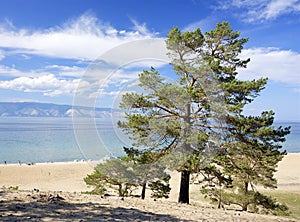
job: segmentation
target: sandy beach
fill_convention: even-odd
[[[19,186],[19,190],[29,190],[38,189],[42,191],[58,191],[75,192],[86,191],[87,187],[83,180],[84,177],[92,172],[93,172],[93,165],[87,162],[63,162],[59,163],[37,163],[33,165],[21,164],[9,164],[0,166],[0,187]]]
[[[85,191],[89,189],[84,182],[83,179],[88,174],[92,173],[95,163],[87,161],[80,161],[78,162],[45,163],[37,163],[33,165],[21,164],[14,164],[0,165],[0,187],[19,186],[19,190],[32,190],[35,188],[44,191],[57,191],[76,192]],[[283,160],[279,163],[278,170],[275,175],[278,181],[278,190],[289,191],[300,191],[300,153],[290,153],[285,156]],[[171,181],[170,181],[172,189],[171,197],[173,197],[173,192],[176,194],[179,186],[179,173],[173,173]],[[198,187],[196,186],[192,186],[192,190]]]
[[[289,191],[299,191],[300,193],[300,153],[292,153],[287,155],[286,155],[283,160],[279,163],[278,167],[278,171],[275,174],[276,179],[277,177],[278,183],[278,190]]]
[[[170,181],[172,189],[169,200],[155,202],[149,198],[145,201],[140,200],[136,198],[126,198],[123,201],[116,197],[102,198],[98,196],[86,195],[81,194],[81,191],[91,190],[86,185],[83,180],[86,175],[92,173],[94,164],[90,162],[85,162],[50,163],[38,163],[33,165],[21,164],[0,164],[0,187],[14,187],[18,186],[20,191],[2,191],[0,196],[1,202],[0,212],[2,212],[2,219],[17,221],[24,218],[24,211],[33,211],[27,215],[30,220],[43,221],[56,221],[69,219],[73,221],[100,221],[99,216],[105,216],[112,221],[121,221],[123,217],[119,215],[123,215],[129,214],[129,212],[137,214],[137,216],[129,217],[128,221],[133,221],[156,220],[163,218],[174,221],[244,221],[295,221],[290,219],[230,211],[218,211],[200,206],[189,206],[176,203],[179,186],[179,174],[173,172],[171,181]],[[278,190],[285,191],[300,192],[300,153],[294,153],[288,154],[278,166],[278,171],[275,176],[278,180]],[[42,212],[36,213],[35,208],[44,207],[47,205],[57,211],[62,211],[59,215]],[[80,211],[76,211],[79,205],[90,211],[95,211],[99,212],[89,219],[87,214],[83,213],[80,217]],[[196,185],[191,185],[191,193],[199,191],[199,187]],[[70,209],[73,213],[74,218],[70,219],[66,214],[70,214]],[[20,212],[20,218],[15,216],[14,212]],[[114,212],[118,212],[116,218],[112,216]],[[40,192],[33,192],[36,188]],[[191,202],[193,202],[193,196],[191,196]]]

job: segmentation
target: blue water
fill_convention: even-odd
[[[274,124],[276,128],[277,127],[279,126],[286,127],[291,126],[291,133],[286,136],[286,141],[287,142],[283,143],[283,149],[287,150],[287,152],[292,153],[299,153],[300,151],[300,122],[277,122]]]
[[[98,160],[110,155],[118,156],[123,154],[123,146],[131,146],[130,141],[126,140],[126,135],[123,134],[110,119],[96,119],[96,121],[88,119],[82,119],[76,120],[75,125],[71,118],[45,118],[8,117],[4,118],[0,118],[0,163],[5,161],[8,163],[16,163],[20,160],[22,162],[50,162],[69,161],[85,159]],[[283,148],[290,152],[300,152],[300,122],[281,122],[274,125],[292,126],[292,130],[291,134],[287,136],[287,141],[283,144]]]
[[[117,128],[110,119],[96,119],[96,122],[86,119],[80,119],[76,121],[75,127],[71,118],[52,118],[48,117],[44,118],[34,117],[35,118],[17,117],[7,117],[5,118],[0,118],[0,163],[6,161],[7,163],[28,162],[54,162],[80,160],[98,160],[110,155],[118,156],[123,154],[123,146],[130,146],[130,143],[124,139]]]

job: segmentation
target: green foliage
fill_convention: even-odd
[[[204,192],[212,198],[220,201],[219,205],[234,204],[239,206],[246,211],[249,207],[253,211],[257,211],[267,213],[272,213],[278,215],[287,215],[287,207],[278,203],[273,199],[256,192],[255,186],[261,185],[265,188],[276,188],[277,181],[274,177],[278,162],[281,161],[285,153],[278,150],[282,147],[281,142],[285,142],[285,137],[290,131],[290,127],[284,128],[280,127],[275,129],[273,125],[274,117],[274,112],[264,112],[259,116],[250,116],[246,117],[242,115],[228,116],[227,123],[230,124],[229,130],[228,139],[223,145],[223,154],[215,158],[214,161],[223,176],[229,176],[232,180],[231,187],[226,185],[223,180],[218,189],[206,187]],[[208,176],[214,171],[210,170],[205,172]]]
[[[128,196],[132,194],[133,189],[146,186],[148,182],[153,193],[151,196],[156,198],[160,198],[164,197],[167,198],[170,191],[169,183],[170,176],[164,172],[165,168],[156,164],[152,164],[157,157],[157,153],[148,151],[146,153],[133,148],[128,148],[124,147],[124,150],[127,155],[119,159],[111,159],[99,164],[95,167],[95,171],[84,179],[87,185],[93,186],[95,188],[89,193],[96,194],[103,194],[111,190],[115,190],[119,196]]]
[[[276,199],[270,196],[267,196],[259,192],[256,192],[254,195],[254,201],[255,199],[254,206],[254,210],[257,212],[261,211],[264,213],[271,213],[278,216],[286,216],[290,215],[290,212],[288,212],[288,208],[285,204],[281,204],[276,201]],[[261,209],[258,208],[262,207],[261,208]]]
[[[241,33],[237,31],[233,31],[229,23],[227,22],[223,22],[221,23],[217,23],[215,29],[205,33],[205,38],[204,47],[197,49],[202,55],[204,60],[208,62],[209,65],[216,74],[221,82],[229,82],[233,81],[237,73],[235,68],[246,68],[247,64],[251,59],[242,60],[238,58],[243,46],[248,40],[248,38],[239,38]]]
[[[217,156],[214,158],[215,164],[212,164],[208,165],[202,169],[199,173],[202,175],[203,179],[198,181],[202,184],[201,191],[205,198],[210,198],[213,202],[217,203],[218,208],[224,208],[224,204],[228,203],[227,202],[224,197],[224,189],[233,187],[232,182],[233,182],[230,176],[224,174],[219,167],[218,168],[216,163],[217,163],[216,159],[222,162],[222,156]]]
[[[286,216],[290,215],[288,208],[285,204],[278,203],[276,199],[270,196],[267,196],[259,192],[255,191],[249,191],[245,193],[239,188],[234,186],[231,190],[220,189],[217,194],[213,194],[214,198],[211,200],[222,204],[222,208],[225,205],[235,205],[240,206],[242,210],[248,210],[252,212],[258,213],[271,214],[279,216]],[[214,190],[208,189],[209,192]],[[208,192],[202,191],[206,194]],[[211,196],[211,193],[207,194]],[[221,200],[221,202],[218,201]]]
[[[263,90],[267,82],[267,78],[261,78],[261,79],[249,81],[243,81],[235,79],[229,82],[224,82],[223,81],[222,86],[224,90],[226,103],[228,104],[228,110],[231,112],[241,114],[245,105],[252,102],[258,95],[259,97],[259,92]]]
[[[171,188],[169,184],[170,176],[168,176],[163,179],[163,180],[152,181],[154,182],[149,183],[149,186],[152,192],[151,195],[152,198],[169,198],[169,194],[171,190]]]
[[[15,191],[19,190],[19,186],[10,186],[7,188],[9,190]],[[6,188],[4,186],[4,189],[6,189]]]
[[[251,116],[247,117],[241,116],[230,118],[228,122],[232,125],[231,134],[231,141],[225,144],[226,150],[228,154],[225,160],[226,164],[225,171],[235,177],[236,179],[245,183],[249,183],[252,187],[258,184],[262,185],[266,188],[276,188],[276,180],[274,179],[274,175],[278,162],[281,161],[285,153],[278,150],[283,146],[279,143],[285,141],[285,135],[289,134],[290,128],[281,128],[275,129],[273,126],[274,114],[271,110],[270,112],[264,112],[261,116],[253,117]]]
[[[95,170],[92,174],[87,176],[84,180],[86,184],[94,187],[93,193],[98,194],[102,194],[107,191],[107,187],[113,189],[117,191],[119,196],[127,196],[131,193],[131,189],[136,186],[134,183],[134,173],[131,167],[133,165],[128,162],[122,161],[119,159],[111,159],[107,160],[103,163],[98,164],[95,168]]]
[[[90,186],[93,186],[94,189],[90,192],[87,192],[91,194],[96,194],[100,195],[105,193],[106,191],[105,185],[106,181],[106,177],[99,172],[99,171],[95,169],[95,171],[91,174],[84,178],[85,183]]]

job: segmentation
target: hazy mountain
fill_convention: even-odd
[[[11,102],[0,102],[0,117],[10,116],[21,117],[70,117],[74,116],[85,117],[89,117],[106,118],[111,116],[112,108],[95,108],[76,106],[66,105],[62,105],[46,103],[24,102],[19,102],[15,103]]]

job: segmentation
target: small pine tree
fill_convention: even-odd
[[[151,197],[156,198],[168,197],[170,190],[169,182],[170,176],[165,172],[165,168],[156,164],[151,164],[156,157],[155,152],[141,152],[137,149],[124,147],[124,150],[127,155],[119,159],[111,159],[97,165],[94,172],[83,179],[86,183],[86,184],[94,187],[93,191],[89,193],[98,194],[102,194],[110,189],[116,190],[119,196],[128,196],[132,194],[132,191],[138,187],[142,187],[141,198],[144,199],[146,190],[148,184],[152,191]]]
[[[147,186],[148,185],[152,191],[151,196],[153,198],[168,198],[171,189],[169,183],[170,175],[165,172],[166,168],[155,162],[159,157],[157,152],[145,151],[141,151],[137,149],[124,147],[124,150],[127,156],[123,157],[123,160],[129,161],[134,163],[135,165],[134,169],[137,177],[139,178],[140,183],[139,183],[142,188],[141,197],[144,200]]]
[[[131,189],[137,186],[134,180],[135,177],[134,172],[132,169],[132,164],[128,162],[117,159],[109,159],[104,162],[97,165],[93,173],[87,176],[84,180],[87,184],[94,187],[93,193],[102,194],[110,188],[117,191],[118,195],[124,197],[122,196],[127,196],[131,194]]]
[[[273,125],[274,117],[274,113],[270,111],[268,112],[263,112],[261,116],[243,116],[242,114],[228,117],[227,121],[229,124],[230,133],[226,141],[223,145],[223,149],[221,154],[216,156],[213,162],[214,165],[204,169],[205,180],[206,184],[202,192],[209,196],[213,200],[218,200],[220,206],[224,204],[234,204],[240,206],[243,211],[247,211],[249,207],[254,211],[269,212],[283,215],[287,214],[287,207],[278,203],[273,199],[260,193],[256,189],[257,185],[272,189],[276,188],[277,181],[274,176],[278,162],[281,161],[286,152],[279,149],[282,148],[281,143],[285,141],[285,137],[290,131],[290,127],[284,128],[280,127],[276,129]],[[214,180],[218,182],[215,187],[209,187],[208,184]],[[230,184],[223,178],[231,178]]]
[[[284,128],[280,127],[276,129],[273,125],[274,119],[274,113],[271,111],[267,112],[263,112],[260,116],[255,117],[251,116],[246,117],[242,115],[228,118],[228,122],[230,123],[231,133],[229,140],[224,146],[226,150],[227,154],[224,159],[224,170],[225,174],[229,175],[233,178],[236,189],[231,195],[237,194],[236,203],[244,199],[240,198],[240,194],[242,194],[246,197],[247,201],[243,201],[241,205],[243,210],[247,210],[248,205],[254,204],[257,198],[255,198],[257,185],[261,185],[265,188],[276,188],[277,181],[274,176],[278,162],[281,161],[286,152],[279,149],[282,147],[281,143],[285,141],[285,137],[290,131],[290,127]]]

